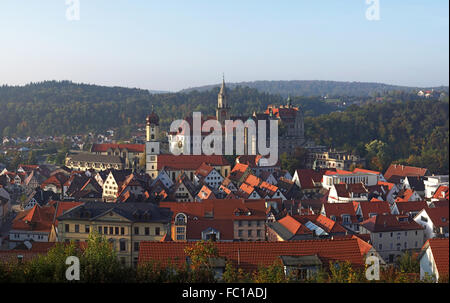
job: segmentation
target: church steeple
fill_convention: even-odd
[[[220,91],[218,95],[218,103],[216,111],[216,117],[218,121],[223,125],[224,121],[229,119],[229,113],[228,98],[225,82],[225,79],[223,75],[223,80],[222,85]]]
[[[223,75],[223,80],[222,84],[218,97],[218,108],[228,108],[227,99],[227,92],[226,90],[225,79]]]

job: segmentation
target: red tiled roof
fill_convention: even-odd
[[[208,186],[204,185],[200,190],[198,194],[197,195],[198,198],[202,200],[209,199],[216,199],[216,197],[213,192]]]
[[[11,230],[37,231],[42,232],[50,232],[52,227],[53,220],[55,212],[55,208],[51,205],[42,207],[37,203],[33,208],[19,213],[13,221]]]
[[[398,202],[408,202],[414,193],[414,191],[410,189],[407,189],[402,192],[399,193],[398,196],[395,201]]]
[[[202,240],[202,232],[209,228],[214,228],[220,232],[220,241],[230,241],[234,239],[234,225],[233,221],[229,220],[225,220],[207,219],[200,218],[196,220],[188,220],[186,230],[186,234],[187,240]]]
[[[390,191],[395,185],[394,183],[380,181],[379,180],[377,184],[383,186],[387,186]]]
[[[157,159],[158,163],[158,171],[165,167],[170,169],[183,170],[197,170],[202,164],[206,163],[211,166],[225,166],[230,165],[224,156],[210,155],[212,156],[200,155],[179,155],[179,156],[167,154],[168,155],[159,155]]]
[[[420,230],[424,229],[422,226],[414,221],[399,221],[398,216],[394,215],[378,215],[368,219],[362,222],[361,225],[371,232],[380,232],[399,231],[416,230]]]
[[[377,171],[367,170],[368,169],[355,168],[353,171],[353,173],[358,173],[358,172],[362,173],[366,173],[378,175],[381,175],[381,173]]]
[[[200,167],[196,170],[195,174],[203,177],[207,177],[214,169],[213,167],[205,163],[202,163]]]
[[[338,197],[345,197],[349,198],[351,197],[351,193],[359,193],[359,194],[363,193],[367,193],[368,191],[362,183],[356,183],[354,184],[334,184]]]
[[[435,263],[440,277],[448,276],[449,272],[449,239],[443,239],[435,238],[433,239],[429,239],[424,246],[425,249],[428,245],[430,247],[432,252]]]
[[[294,235],[298,235],[313,234],[313,231],[309,230],[307,227],[302,224],[297,220],[289,215],[286,215],[285,217],[277,221],[277,222],[283,226],[288,230]]]
[[[437,208],[427,208],[426,211],[428,215],[433,223],[434,226],[439,227],[448,227],[449,225],[449,207],[441,207]]]
[[[245,180],[244,182],[248,184],[247,185],[254,187],[258,187],[261,183],[263,181],[259,178],[251,174],[249,174]]]
[[[424,209],[428,209],[428,206],[426,202],[424,201],[416,201],[414,202],[410,202],[396,203],[397,208],[400,214],[405,214],[411,212],[418,212]]]
[[[245,271],[250,272],[257,270],[259,266],[269,266],[280,260],[280,256],[300,256],[317,255],[327,267],[330,261],[338,261],[342,262],[349,261],[354,267],[364,267],[365,261],[365,255],[371,246],[363,243],[362,239],[354,238],[342,238],[344,239],[324,240],[292,241],[276,242],[215,242],[217,248],[219,257],[224,258],[234,266],[241,268]],[[139,265],[149,261],[158,261],[167,266],[169,259],[177,266],[184,266],[186,259],[185,248],[192,245],[194,243],[178,242],[141,242],[139,254]]]
[[[440,186],[436,191],[434,195],[433,196],[434,199],[445,199],[449,200],[449,187],[447,186]]]
[[[160,207],[170,208],[174,215],[181,212],[193,217],[204,217],[208,214],[216,219],[241,220],[264,220],[266,217],[266,213],[265,200],[262,199],[258,200],[232,199],[221,199],[219,200],[204,200],[200,203],[196,202],[161,202]],[[246,210],[250,211],[251,215],[243,214],[236,215],[235,212],[236,209]]]
[[[301,189],[314,189],[315,187],[314,183],[318,183],[322,182],[323,174],[315,171],[311,169],[302,169],[296,171],[299,179]]]
[[[63,185],[65,184],[68,179],[68,177],[61,173],[56,173],[58,174],[53,175],[46,180],[41,184],[41,188],[46,188],[44,187],[51,184],[54,185],[58,188],[62,189]]]
[[[341,225],[325,216],[324,216],[320,214],[318,215],[295,215],[294,218],[306,223],[307,221],[311,221],[325,230],[326,232],[331,233],[346,233],[346,229],[341,226]]]
[[[137,153],[144,153],[145,151],[145,145],[143,144],[93,144],[91,151],[94,152],[106,152],[110,149],[114,150],[117,149],[121,150],[126,149],[130,152]]]
[[[325,203],[324,206],[327,217],[329,217],[332,215],[336,216],[340,216],[344,214],[352,215],[356,216],[356,215],[353,203]]]
[[[54,201],[53,203],[56,203],[56,212],[54,218],[54,225],[56,226],[58,225],[58,221],[59,220],[55,219],[61,216],[66,212],[78,206],[83,204],[83,202],[58,202]]]
[[[355,203],[359,205],[361,209],[363,218],[364,220],[369,219],[369,215],[371,214],[375,214],[379,215],[384,214],[390,214],[391,212],[390,205],[389,203],[385,201],[380,201],[382,202],[353,202],[355,205]]]
[[[425,168],[420,168],[408,166],[393,164],[391,164],[387,170],[384,175],[387,180],[388,180],[393,176],[399,176],[403,177],[410,176],[424,176],[427,174],[428,170]]]

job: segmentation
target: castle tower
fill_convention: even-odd
[[[225,120],[229,120],[230,116],[230,109],[228,105],[228,97],[225,84],[225,79],[223,78],[222,86],[218,95],[218,105],[216,111],[216,117],[219,122],[223,125]]]
[[[159,119],[158,115],[154,111],[152,106],[152,113],[147,117],[146,122],[146,173],[150,175],[153,178],[157,177],[158,173],[157,166],[157,160],[160,153],[159,130]]]

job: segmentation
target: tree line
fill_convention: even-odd
[[[347,150],[366,158],[368,167],[376,170],[383,171],[393,162],[403,164],[428,168],[433,173],[449,174],[449,107],[448,102],[433,100],[400,102],[371,103],[361,106],[351,106],[343,112],[334,112],[329,114],[306,118],[305,127],[308,137],[315,139],[316,143],[339,149]]]
[[[220,257],[214,242],[208,241],[197,242],[186,247],[185,252],[191,261],[180,267],[169,262],[165,265],[152,261],[140,264],[135,268],[125,266],[118,259],[115,252],[105,238],[93,232],[84,247],[71,243],[58,243],[46,254],[27,261],[0,262],[0,282],[7,283],[131,283],[268,283],[363,283],[368,282],[365,277],[365,268],[353,268],[349,262],[330,262],[328,268],[322,268],[317,273],[306,278],[298,275],[294,272],[288,275],[285,274],[283,266],[279,261],[267,266],[262,266],[250,273],[236,267],[228,261],[221,279],[217,279],[214,270],[212,260]],[[432,282],[430,277],[421,282],[419,278],[420,268],[419,263],[416,257],[410,254],[404,254],[394,266],[389,266],[382,269],[379,283]],[[66,273],[68,266],[65,260],[72,255],[80,259],[80,273],[78,281],[68,281]],[[446,282],[449,278],[444,278],[441,282]]]
[[[58,82],[50,81],[17,87],[13,86],[6,86],[0,87],[0,106],[2,106],[2,119],[0,119],[0,135],[7,136],[45,136],[85,134],[89,132],[102,133],[111,128],[118,129],[118,138],[123,139],[129,139],[130,133],[136,129],[137,125],[145,123],[145,118],[152,111],[152,105],[159,116],[162,129],[168,129],[172,121],[182,118],[194,111],[201,112],[205,115],[214,115],[217,102],[218,87],[203,92],[195,91],[183,93],[151,94],[146,90],[78,84],[67,81]],[[257,90],[246,87],[237,87],[228,91],[233,115],[252,115],[254,111],[259,112],[266,109],[268,104],[286,104],[286,99],[280,96],[261,93]],[[338,108],[334,105],[328,104],[317,97],[300,97],[295,99],[296,103],[302,107],[306,114],[313,116],[332,112]]]

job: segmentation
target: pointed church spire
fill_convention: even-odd
[[[224,96],[226,95],[226,90],[225,81],[225,77],[223,73],[223,80],[222,85],[220,91],[219,95],[220,94]]]

